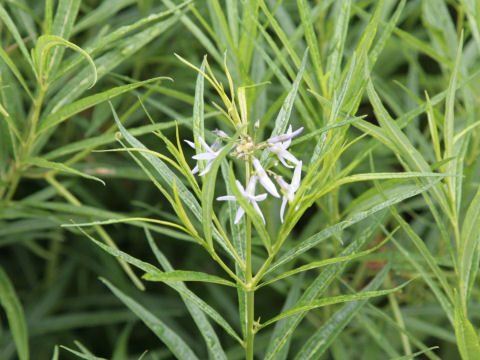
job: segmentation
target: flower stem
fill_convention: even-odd
[[[246,267],[245,278],[248,289],[246,291],[246,323],[245,356],[246,360],[254,360],[254,292],[255,287],[253,283],[252,268],[252,258],[251,219],[246,215]],[[247,185],[250,177],[250,162],[247,162],[246,169]]]

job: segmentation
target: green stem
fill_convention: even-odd
[[[247,318],[246,339],[246,360],[254,360],[254,289],[247,292],[246,302],[247,312]]]
[[[30,156],[35,139],[35,133],[37,124],[40,117],[41,110],[46,92],[47,89],[40,85],[29,116],[28,128],[25,135],[25,140],[21,149],[19,159],[19,163],[14,165],[10,180],[10,186],[5,198],[5,202],[9,202],[13,197],[15,193],[22,176],[24,159]]]
[[[251,221],[247,216],[246,225],[246,283],[249,288],[246,291],[246,336],[246,360],[253,360],[254,348],[254,293],[255,285],[253,284],[252,271],[251,241]]]
[[[246,219],[246,269],[245,276],[247,288],[246,291],[246,323],[245,356],[246,360],[253,360],[254,356],[254,335],[255,331],[254,326],[254,300],[255,284],[253,283],[252,268],[252,250],[251,227],[251,220],[247,214]],[[248,184],[250,176],[250,163],[248,162],[246,166],[246,178]]]

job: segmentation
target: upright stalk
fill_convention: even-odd
[[[245,275],[247,288],[246,291],[246,329],[245,350],[246,360],[253,360],[254,356],[254,292],[255,286],[253,282],[252,269],[252,250],[251,227],[251,219],[246,215],[246,271]],[[247,185],[250,177],[250,163],[246,162],[246,171]]]
[[[20,153],[18,164],[14,164],[9,181],[10,185],[9,189],[5,197],[5,201],[8,202],[12,199],[16,191],[18,185],[21,179],[24,165],[24,160],[30,156],[35,139],[36,128],[40,117],[41,110],[47,89],[41,83],[33,103],[33,107],[30,112],[29,119],[26,131],[24,135],[24,141]]]

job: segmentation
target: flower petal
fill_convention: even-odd
[[[191,147],[194,149],[195,149],[195,144],[192,142],[188,140],[184,139],[184,143],[185,142]]]
[[[246,192],[245,191],[245,190],[240,182],[241,181],[236,180],[236,184],[242,195],[245,197]]]
[[[266,190],[275,197],[279,198],[280,196],[273,182],[271,181],[266,172],[261,165],[259,161],[259,160],[254,157],[253,156],[252,162],[257,173],[260,182],[265,189]]]
[[[254,196],[253,195],[251,199],[254,201],[264,201],[266,199],[268,195],[265,193],[263,194],[261,194]]]
[[[264,223],[265,224],[266,224],[265,219],[258,205],[255,201],[252,201],[251,203],[256,212],[260,215]]]
[[[294,172],[291,183],[291,187],[295,190],[293,191],[297,191],[300,186],[301,179],[302,165],[302,161],[299,161],[296,166]]]
[[[211,160],[216,158],[217,154],[208,152],[203,152],[205,153],[200,153],[191,157],[194,159],[197,160]]]
[[[200,176],[202,176],[206,174],[210,169],[213,163],[213,159],[209,160],[205,168],[199,175]]]
[[[291,124],[289,127],[289,132],[276,136],[273,137],[267,140],[270,144],[271,143],[283,142],[293,138],[300,134],[303,130],[305,128],[301,127],[293,132],[291,132]]]
[[[299,160],[293,155],[288,151],[287,150],[283,150],[278,156],[279,158],[282,157],[287,160],[295,164],[298,164]]]
[[[207,152],[214,152],[210,147],[205,141],[202,137],[198,136],[200,137],[198,137],[199,141],[202,145],[206,151]]]
[[[234,224],[237,224],[240,220],[241,219],[245,212],[243,208],[241,207],[239,207],[236,213],[235,220],[234,219]]]
[[[282,202],[280,210],[280,217],[282,224],[284,220],[284,213],[287,202],[287,199],[284,195],[282,201]]]
[[[287,162],[286,162],[284,157],[280,155],[278,155],[278,158],[283,165],[289,168],[293,168],[293,166],[288,164]]]
[[[236,201],[238,200],[234,197],[236,196],[230,195],[224,195],[226,196],[221,196],[216,198],[217,201]]]

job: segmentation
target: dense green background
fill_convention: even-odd
[[[377,286],[387,290],[415,277],[401,292],[365,302],[344,323],[337,318],[328,330],[322,327],[344,304],[329,306],[308,312],[290,340],[290,353],[283,352],[277,359],[294,359],[313,334],[327,340],[323,349],[301,358],[358,359],[415,358],[411,354],[435,346],[417,359],[460,359],[474,359],[478,346],[478,329],[480,301],[476,275],[480,229],[480,145],[479,96],[480,2],[473,0],[408,0],[276,1],[262,0],[194,1],[190,3],[140,0],[70,1],[1,0],[0,8],[0,271],[0,301],[5,311],[0,311],[0,359],[15,359],[18,346],[22,360],[27,358],[26,336],[31,359],[51,359],[56,344],[115,360],[136,359],[147,349],[146,359],[174,358],[160,340],[98,279],[102,276],[164,321],[186,341],[201,360],[209,357],[203,338],[177,293],[163,284],[137,280],[144,272],[122,268],[117,260],[76,230],[59,225],[131,217],[147,217],[179,222],[167,201],[127,153],[92,151],[119,148],[109,98],[124,125],[150,149],[169,156],[164,142],[151,131],[158,130],[175,142],[175,121],[179,126],[180,138],[192,139],[196,72],[174,56],[175,52],[198,67],[204,55],[229,94],[223,54],[236,87],[270,82],[248,90],[249,119],[261,121],[258,137],[267,139],[300,67],[303,54],[310,48],[290,120],[294,127],[305,126],[304,139],[291,149],[307,166],[315,150],[322,155],[313,192],[358,173],[440,172],[450,175],[438,181],[434,178],[403,179],[394,175],[374,181],[356,178],[319,196],[295,226],[283,252],[321,231],[383,203],[384,210],[368,212],[367,219],[335,233],[283,269],[338,256],[347,245],[362,242],[357,252],[377,244],[395,230],[393,238],[376,253],[283,280],[257,291],[255,313],[263,322],[280,313],[288,295],[290,307],[320,274],[328,285],[320,297],[348,294],[365,286],[384,268]],[[175,269],[195,270],[225,276],[204,250],[183,233],[152,224],[152,236]],[[123,252],[157,265],[141,223],[85,227],[95,239],[114,242]],[[188,287],[219,312],[241,334],[235,289],[191,282]],[[205,130],[221,128],[234,133],[213,103],[223,105],[217,93],[205,82]],[[218,326],[214,326],[229,360],[244,358],[243,348]],[[98,78],[94,87],[91,67],[79,50],[56,46],[42,53],[55,39],[47,37],[54,34],[85,50],[95,62]],[[277,200],[269,200],[264,208],[269,234],[276,235],[280,227]],[[258,360],[265,356],[274,327],[258,333],[255,345]],[[265,255],[260,245],[254,248],[254,262],[257,267]],[[215,204],[221,223],[226,222],[227,210]],[[59,359],[78,358],[62,348]],[[30,49],[45,64],[31,63]],[[169,77],[142,84],[125,86],[158,77]],[[217,193],[224,194],[225,188],[219,177]],[[407,195],[428,188],[423,197]],[[184,145],[187,160],[195,153]],[[140,99],[156,125],[151,125]],[[384,205],[387,199],[394,199],[392,209]],[[172,12],[151,18],[178,5]],[[84,175],[101,178],[105,185]]]

